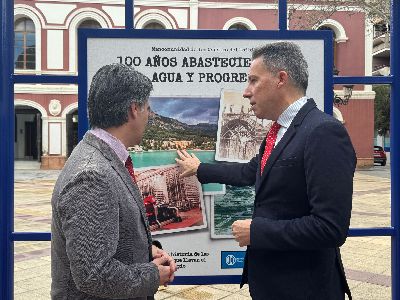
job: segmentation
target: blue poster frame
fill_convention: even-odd
[[[0,54],[2,61],[0,72],[0,140],[3,144],[0,148],[0,280],[0,299],[13,299],[14,245],[14,241],[51,241],[51,232],[14,232],[14,88],[15,83],[53,83],[78,84],[78,95],[86,95],[81,87],[85,76],[29,75],[14,75],[13,45],[14,3],[9,0],[0,0],[0,44]],[[333,99],[333,91],[329,92],[333,84],[391,84],[391,139],[391,226],[379,228],[351,228],[348,236],[391,236],[392,300],[400,300],[400,160],[400,66],[399,62],[400,54],[400,0],[391,0],[391,43],[390,47],[391,55],[391,75],[379,77],[369,76],[334,76],[325,74],[325,99]],[[215,277],[181,277],[176,279],[175,284],[190,284],[233,283],[238,282],[239,276],[212,276]],[[279,31],[270,32],[272,37],[275,33],[281,39],[294,39],[291,35],[295,32],[287,30],[287,0],[279,0]],[[156,31],[133,30],[133,0],[125,0],[125,32],[135,31],[135,37],[144,36],[160,36]],[[217,31],[199,31],[199,35],[208,34],[208,38],[224,38],[225,33],[229,37],[241,38],[248,34],[256,36],[264,32],[244,32],[229,33]],[[84,124],[85,117],[82,108],[79,112],[80,138],[87,127],[87,120]],[[165,35],[176,39],[178,31],[166,31]],[[327,113],[332,113],[332,101],[325,109]],[[82,38],[89,33],[82,32],[79,36],[79,44]],[[78,100],[80,106],[82,100]]]

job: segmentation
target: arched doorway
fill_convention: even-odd
[[[15,160],[20,160],[41,161],[42,151],[42,116],[41,112],[37,109],[26,105],[19,105],[15,107],[15,120],[14,153]]]
[[[78,143],[78,110],[77,108],[70,111],[70,112],[66,114],[66,125],[67,145],[67,157],[69,157],[75,147]]]

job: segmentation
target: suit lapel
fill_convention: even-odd
[[[290,126],[282,138],[276,146],[272,151],[267,161],[260,179],[260,183],[257,188],[256,193],[257,193],[259,188],[261,187],[263,182],[270,172],[272,167],[277,159],[278,159],[281,153],[295,134],[296,133],[296,129],[294,127]],[[260,169],[259,172],[260,174]]]
[[[85,141],[91,145],[99,150],[109,161],[112,168],[113,168],[123,181],[131,194],[133,201],[135,201],[140,211],[142,219],[145,225],[148,238],[151,244],[151,233],[149,227],[148,221],[146,215],[144,205],[141,194],[136,184],[133,183],[129,173],[116,154],[110,147],[107,143],[90,133],[86,133],[84,137]]]
[[[146,216],[145,211],[144,204],[142,200],[141,192],[138,188],[137,184],[133,183],[132,179],[129,173],[125,167],[118,160],[117,162],[113,161],[111,164],[113,168],[118,174],[124,182],[127,187],[132,195],[132,197],[140,209],[143,218],[144,217]],[[143,219],[147,220],[147,217]]]
[[[260,173],[261,159],[265,146],[265,138],[262,144],[260,149],[259,162],[258,172],[257,176],[260,176],[259,184],[256,187],[256,193],[258,192],[264,181],[268,176],[275,162],[279,157],[282,152],[296,134],[297,128],[302,122],[304,118],[308,113],[312,109],[316,107],[316,105],[313,99],[308,99],[307,103],[302,107],[293,120],[291,124],[279,142],[276,146],[272,151],[267,161],[263,172],[261,176]]]
[[[112,161],[111,164],[113,168],[119,175],[124,182],[127,187],[132,195],[133,201],[135,201],[137,205],[139,208],[141,214],[142,220],[145,224],[147,234],[150,244],[152,240],[151,235],[151,233],[149,227],[148,221],[145,210],[144,204],[141,193],[136,183],[133,183],[132,179],[127,169],[123,166],[119,160],[117,161]]]

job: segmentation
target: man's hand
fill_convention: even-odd
[[[250,245],[250,226],[252,221],[251,219],[247,219],[245,220],[241,220],[235,221],[232,225],[232,232],[235,239],[239,244],[240,248],[241,247]]]
[[[152,257],[153,259],[161,257],[162,255],[165,251],[164,251],[156,246],[154,245],[152,245]]]
[[[155,259],[153,259],[152,263],[153,263],[157,266],[159,273],[160,281],[160,285],[162,285],[167,286],[174,278],[174,273],[171,273],[171,270],[169,266],[168,265],[168,258],[163,256],[160,257]]]
[[[182,171],[180,175],[181,178],[186,177],[192,176],[197,174],[197,170],[201,162],[200,161],[194,154],[190,154],[185,151],[187,150],[177,150],[177,153],[180,158],[180,159],[177,158],[175,159],[178,165],[181,167]]]
[[[152,246],[152,251],[153,263],[155,263],[158,267],[160,275],[160,285],[162,285],[166,286],[171,282],[174,280],[174,273],[175,273],[177,269],[176,264],[174,260],[168,253],[161,249],[153,245]],[[163,281],[162,274],[163,276],[166,269],[164,268],[169,268],[169,276],[167,280],[168,281]],[[161,263],[161,265],[158,264]]]

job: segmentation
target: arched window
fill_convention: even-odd
[[[33,21],[27,18],[21,18],[16,21],[14,27],[15,34],[14,49],[14,65],[15,69],[35,69],[35,27]]]
[[[333,71],[334,75],[338,75],[339,71],[337,68],[337,50],[336,35],[335,30],[328,26],[321,26],[317,29],[320,30],[328,30],[332,31],[333,35],[333,55],[334,59],[333,62],[334,66],[333,67]]]
[[[227,29],[230,30],[249,30],[249,28],[243,24],[239,23],[237,23],[232,25]]]
[[[166,29],[163,25],[157,22],[150,22],[146,24],[143,28],[144,29]]]
[[[85,7],[77,10],[68,17],[65,23],[68,28],[69,34],[69,69],[72,73],[77,71],[77,58],[78,54],[77,47],[77,29],[80,28],[96,29],[99,28],[111,28],[112,24],[105,13],[97,9]]]
[[[253,22],[249,19],[242,17],[235,17],[233,18],[228,20],[224,25],[222,29],[225,30],[257,30],[257,28]]]
[[[96,20],[88,19],[86,20],[84,20],[79,26],[79,28],[83,28],[94,29],[101,28],[101,26]]]

